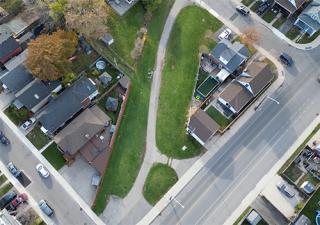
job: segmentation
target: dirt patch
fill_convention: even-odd
[[[202,53],[208,54],[210,51],[208,47],[204,45],[200,45],[199,47],[199,51],[202,55]]]
[[[211,40],[215,40],[216,36],[216,35],[213,31],[209,30],[208,29],[205,33],[205,38]]]
[[[137,33],[137,37],[135,41],[135,46],[133,50],[132,50],[130,54],[132,59],[136,61],[138,60],[142,53],[142,52],[147,35],[147,29],[146,27],[142,27]]]

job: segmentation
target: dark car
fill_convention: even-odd
[[[26,202],[28,199],[28,197],[26,193],[21,193],[23,194],[19,194],[15,199],[13,199],[9,205],[9,210],[15,210],[22,202]]]
[[[54,211],[48,204],[45,200],[40,200],[38,204],[40,209],[48,216],[52,216],[54,213]]]
[[[10,143],[9,139],[6,137],[2,131],[0,131],[0,142],[4,145],[9,145]]]
[[[19,177],[21,173],[21,171],[11,162],[9,162],[7,166],[8,169],[14,177]]]
[[[261,4],[258,9],[257,12],[258,15],[262,15],[263,13],[267,11],[267,9],[272,5],[268,2],[265,2],[261,3]]]
[[[6,205],[10,203],[17,195],[16,192],[12,191],[9,192],[3,196],[0,200],[0,210],[4,209]]]
[[[237,6],[236,9],[240,14],[244,16],[248,16],[250,13],[250,12],[246,7],[242,6]]]
[[[293,60],[288,54],[284,53],[282,53],[279,57],[280,61],[284,64],[288,66],[292,66],[293,64]]]

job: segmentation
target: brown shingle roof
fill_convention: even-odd
[[[188,127],[189,127],[189,130],[205,143],[207,141],[217,132],[220,127],[209,115],[202,110],[200,108],[195,114],[191,116]]]
[[[284,8],[291,13],[293,13],[302,6],[303,3],[307,1],[305,0],[292,0],[293,3],[292,3],[288,0],[275,0],[275,2]]]
[[[238,80],[249,84],[250,86],[254,96],[255,96],[270,82],[271,82],[274,76],[269,67],[266,63],[256,62],[252,62],[247,68],[246,73],[251,77],[248,77],[240,76]]]
[[[72,155],[76,153],[99,132],[103,130],[110,119],[103,111],[96,106],[89,108],[84,111],[69,124],[57,135],[54,138],[55,141],[64,152],[67,152]]]
[[[238,112],[253,98],[252,94],[245,88],[240,84],[236,81],[234,79],[223,91],[220,95],[220,98],[224,99],[227,102]]]

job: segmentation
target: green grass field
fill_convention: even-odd
[[[62,154],[58,149],[56,144],[54,143],[53,143],[47,147],[42,153],[43,156],[50,162],[53,167],[57,170],[61,169],[64,165],[65,163],[65,159],[64,159]]]
[[[18,126],[20,125],[29,118],[29,111],[25,108],[24,107],[20,109],[16,109],[15,107],[11,105],[7,109],[6,108],[4,112],[13,123]]]
[[[46,135],[41,131],[39,126],[35,126],[26,136],[33,145],[39,150],[47,144],[50,140],[48,136]]]
[[[232,121],[228,119],[223,115],[215,108],[212,106],[210,107],[209,107],[206,111],[209,116],[220,125],[222,129],[226,128],[230,123]]]
[[[120,197],[125,197],[132,187],[138,174],[144,156],[146,132],[150,90],[150,79],[147,78],[148,71],[152,70],[154,66],[156,54],[163,27],[168,14],[174,1],[172,0],[162,1],[162,3],[159,8],[153,12],[153,17],[148,26],[148,36],[143,51],[143,53],[137,65],[135,74],[131,74],[132,82],[132,90],[130,94],[124,116],[119,130],[111,159],[102,182],[101,188],[98,194],[96,203],[92,208],[98,214],[102,213],[107,203],[109,195],[116,195]],[[122,46],[133,46],[136,35],[126,36],[127,29],[132,20],[136,20],[134,14],[130,16],[126,14],[124,17],[121,17],[118,26],[123,26],[112,32],[117,34],[113,36],[123,36],[123,38],[117,41],[128,42],[130,43],[121,43]],[[141,16],[144,12],[142,8],[138,3],[133,10],[142,10],[134,13]],[[127,53],[131,51],[130,47],[125,47],[128,49],[123,49],[121,53],[124,57],[128,57]],[[143,20],[141,23],[137,28],[143,25]]]
[[[155,163],[152,167],[149,172],[146,180],[144,185],[143,194],[145,198],[151,205],[155,205],[170,188],[178,181],[178,177],[174,169],[167,165],[159,163]]]
[[[195,6],[190,6],[183,9],[178,16],[172,31],[167,48],[165,64],[162,76],[161,90],[160,94],[157,119],[156,140],[160,151],[170,157],[177,158],[188,158],[193,157],[201,152],[199,144],[198,144],[186,134],[185,127],[187,120],[187,115],[196,80],[195,81],[198,68],[199,58],[199,49],[200,45],[204,45],[211,49],[216,43],[212,40],[205,39],[205,32],[209,30],[216,31],[222,26],[221,22],[212,16],[206,11]],[[182,152],[181,148],[187,145],[187,150]]]

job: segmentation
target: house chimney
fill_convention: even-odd
[[[90,135],[89,134],[85,134],[85,137],[88,139],[90,139]]]

